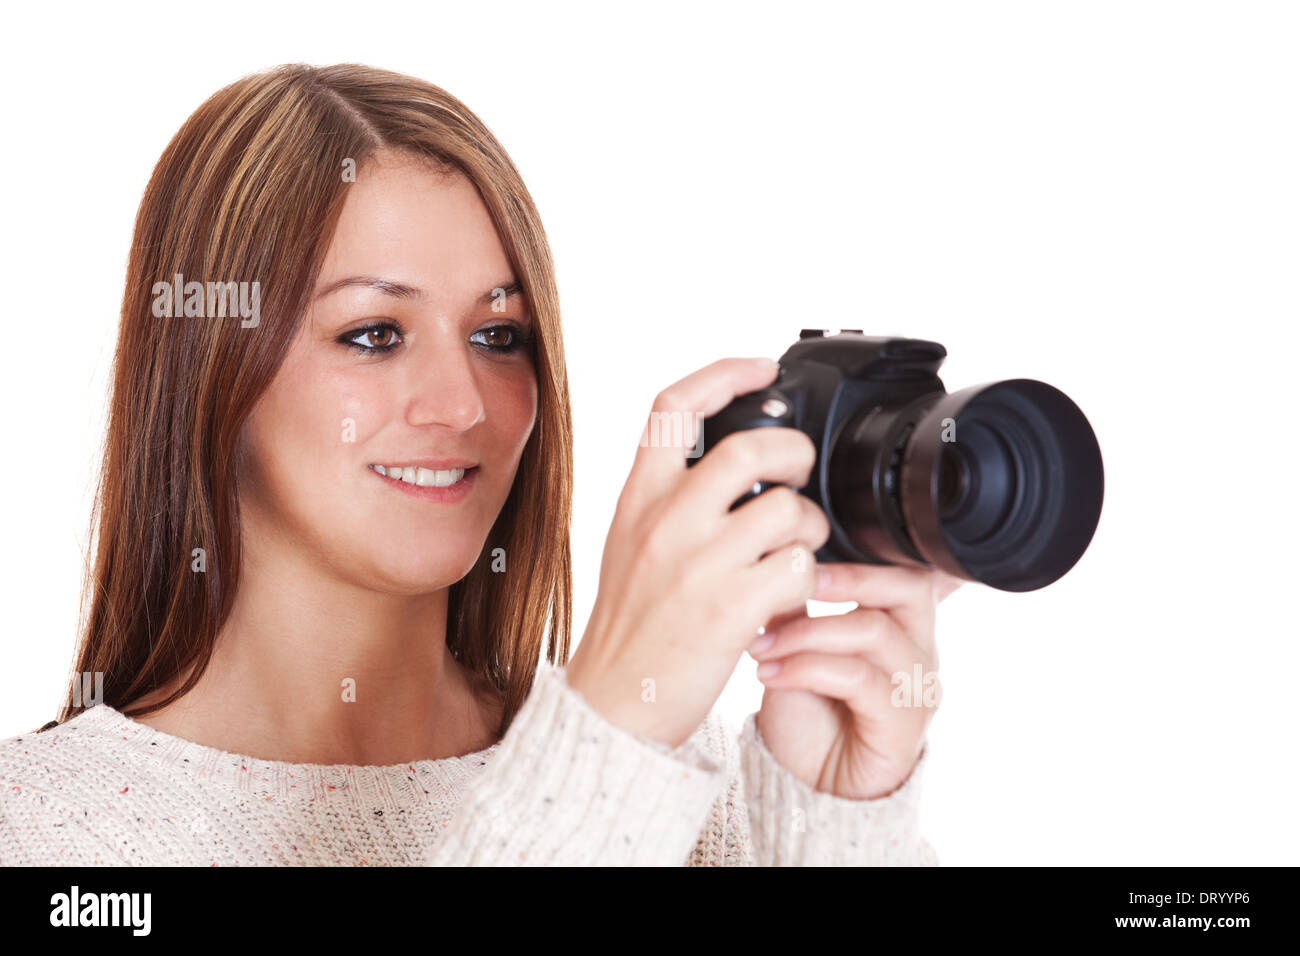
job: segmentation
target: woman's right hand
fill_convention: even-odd
[[[815,461],[815,447],[806,434],[794,428],[760,427],[728,434],[688,470],[685,459],[698,421],[721,410],[737,396],[771,385],[778,367],[767,360],[734,358],[717,361],[663,390],[653,402],[652,416],[680,415],[686,425],[684,445],[668,447],[644,440],[618,502],[604,550],[597,596],[586,630],[566,669],[567,681],[599,714],[630,732],[677,747],[703,722],[758,629],[775,616],[803,607],[816,588],[816,551],[829,539],[829,524],[821,508],[793,489],[806,485]],[[729,506],[761,480],[789,486],[768,489],[732,512]]]

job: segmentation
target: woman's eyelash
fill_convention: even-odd
[[[492,332],[502,330],[508,330],[511,334],[511,343],[506,346],[486,346],[490,351],[509,354],[515,353],[533,345],[533,336],[531,331],[527,332],[519,325],[515,323],[507,323],[495,325],[476,331],[474,335],[486,332]]]
[[[378,322],[345,333],[337,340],[342,344],[356,351],[370,353],[385,353],[395,349],[398,343],[391,342],[385,345],[363,344],[357,340],[374,333],[385,331],[390,331],[395,335],[401,337],[402,331],[395,323],[387,322]]]
[[[404,332],[395,322],[377,322],[345,333],[338,338],[338,342],[358,352],[367,353],[387,353],[398,347],[401,343]],[[473,335],[477,336],[486,332],[508,331],[511,336],[511,344],[503,346],[478,343],[491,352],[509,354],[518,352],[532,345],[535,338],[531,332],[526,332],[518,323],[504,323],[477,330]],[[399,340],[382,345],[374,344],[363,344],[362,340],[371,334],[390,331]]]

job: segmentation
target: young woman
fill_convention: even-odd
[[[295,65],[239,80],[204,102],[165,150],[140,206],[127,276],[101,481],[87,623],[60,723],[0,743],[0,864],[213,865],[543,863],[641,864],[934,863],[916,820],[926,730],[935,708],[891,706],[891,673],[935,672],[934,607],[959,582],[938,572],[841,564],[819,568],[811,556],[830,534],[824,514],[790,488],[775,488],[729,513],[728,506],[759,478],[801,487],[814,463],[813,443],[794,429],[759,429],[730,436],[688,472],[683,449],[643,442],[617,506],[590,623],[570,661],[571,422],[557,295],[549,250],[535,207],[508,155],[476,115],[442,90],[409,77],[353,65],[317,68]],[[770,360],[725,359],[663,390],[652,411],[710,414],[776,376]],[[710,709],[746,649],[761,662],[764,702],[735,741]],[[809,597],[860,604],[845,615],[808,619]]]

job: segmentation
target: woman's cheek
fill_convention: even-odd
[[[500,436],[502,447],[511,449],[510,457],[512,462],[518,461],[535,425],[538,406],[538,392],[535,374],[530,365],[526,374],[521,374],[499,393],[505,396],[504,407],[500,409],[501,419],[510,423],[506,434]],[[487,413],[493,413],[490,407]]]

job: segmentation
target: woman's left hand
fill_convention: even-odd
[[[963,582],[941,571],[856,563],[818,564],[830,577],[813,598],[822,601],[854,601],[860,606],[844,613],[810,619],[804,609],[772,619],[750,649],[766,691],[756,720],[764,745],[783,767],[814,789],[849,799],[865,800],[886,796],[907,781],[920,755],[926,732],[940,699],[935,631],[936,606]]]

